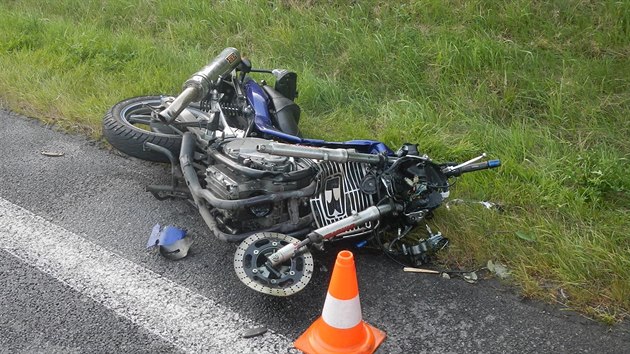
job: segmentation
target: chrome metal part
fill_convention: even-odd
[[[419,222],[425,217],[428,212],[429,211],[422,209],[424,210],[420,210],[408,213],[404,213],[404,215],[412,221],[417,223],[418,222]]]
[[[356,213],[348,217],[326,226],[314,230],[313,232],[320,235],[325,239],[329,239],[341,234],[346,231],[354,228],[358,225],[366,224],[365,223],[378,220],[383,216],[391,213],[394,209],[390,204],[384,204],[386,205],[372,206],[358,213]]]
[[[343,163],[348,161],[348,151],[344,149],[336,149],[318,148],[271,142],[266,144],[262,144],[258,146],[258,151],[274,155],[317,159],[318,160],[333,161]]]
[[[273,143],[263,144],[258,146],[258,151],[274,155],[306,158],[343,163],[350,162],[362,162],[376,165],[380,164],[386,160],[394,160],[395,158],[386,157],[381,155],[369,154],[355,152],[353,149],[328,148],[303,146],[272,142]]]
[[[211,88],[217,81],[220,77],[229,73],[234,70],[241,60],[240,52],[234,48],[226,48],[209,64],[196,73],[183,84],[183,92],[175,98],[171,105],[158,114],[168,123],[172,122],[190,103],[202,100],[208,93]]]
[[[268,143],[269,140],[258,138],[248,137],[250,138],[234,139],[223,145],[223,152],[232,159],[253,168],[270,171],[290,171],[292,166],[290,158],[282,156],[277,156],[264,153],[257,151],[256,147],[261,144]]]
[[[173,122],[188,105],[193,102],[195,97],[197,97],[198,93],[197,89],[193,87],[187,87],[181,94],[177,96],[173,102],[165,109],[158,114],[168,123]]]
[[[483,154],[479,156],[462,163],[455,166],[450,166],[446,168],[445,167],[445,171],[451,171],[456,170],[462,167],[469,165],[486,157],[487,155],[488,154],[484,153]]]
[[[314,268],[313,257],[306,247],[300,247],[295,251],[293,246],[301,242],[297,239],[284,234],[269,232],[263,232],[249,236],[237,248],[234,258],[234,268],[239,279],[250,288],[259,292],[276,296],[289,296],[303,289],[309,282],[312,276]],[[292,254],[288,259],[273,268],[268,258],[282,249],[282,255],[289,249]]]
[[[209,90],[217,81],[220,77],[229,73],[236,68],[241,61],[241,57],[239,51],[234,48],[226,48],[211,62],[196,73],[184,83],[184,89],[191,87],[197,88],[199,95],[192,101],[199,101],[205,97],[209,91]]]

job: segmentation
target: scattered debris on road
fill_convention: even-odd
[[[264,326],[256,326],[258,327],[253,327],[246,330],[242,335],[243,338],[249,338],[261,335],[267,332],[267,328]]]
[[[479,279],[477,274],[474,270],[473,272],[463,273],[462,274],[462,278],[467,282],[473,284],[471,283],[476,283],[478,280]]]
[[[438,271],[429,269],[417,268],[409,267],[405,267],[404,266],[403,271],[408,272],[418,273],[435,274],[439,274],[442,272]]]
[[[178,228],[172,225],[168,225],[162,229],[160,225],[156,224],[153,228],[146,246],[149,250],[157,245],[159,248],[159,253],[163,256],[171,260],[178,260],[186,257],[193,242],[192,238],[187,236],[187,231],[184,229]]]
[[[49,157],[61,157],[65,155],[65,153],[64,152],[46,151],[45,150],[40,152],[42,156],[43,155]]]
[[[445,279],[450,279],[454,277],[459,277],[469,283],[474,284],[480,279],[478,272],[481,271],[486,271],[497,276],[499,279],[509,279],[510,273],[506,265],[500,262],[489,260],[487,263],[486,267],[482,267],[476,270],[468,271],[470,270],[437,270],[420,268],[406,267],[402,268],[404,272],[431,274],[439,275]],[[481,273],[484,274],[488,274],[485,272]]]

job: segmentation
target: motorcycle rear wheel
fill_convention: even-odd
[[[175,133],[168,133],[169,128],[162,124],[159,131],[155,128],[161,124],[151,120],[151,112],[157,109],[161,102],[161,96],[140,96],[121,101],[113,106],[106,114],[103,119],[103,136],[115,148],[128,155],[145,160],[159,162],[169,162],[168,158],[164,154],[149,150],[145,151],[143,143],[148,142],[164,147],[173,153],[177,159],[179,153],[182,139],[180,135]],[[197,110],[192,106],[190,110]]]

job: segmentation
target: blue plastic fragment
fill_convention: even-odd
[[[147,249],[158,245],[161,246],[167,246],[171,245],[180,240],[186,237],[186,231],[171,225],[167,226],[162,230],[160,224],[156,224],[153,228],[150,236],[147,243]]]
[[[363,240],[359,242],[354,245],[358,248],[361,248],[367,245],[368,241],[367,240]]]
[[[185,257],[188,253],[189,249],[193,242],[191,238],[186,236],[186,230],[175,227],[176,226],[169,225],[162,229],[158,223],[153,228],[147,244],[147,248],[151,248],[159,245],[159,251],[161,255],[172,260],[177,260]]]
[[[167,225],[162,231],[160,235],[159,244],[161,246],[167,246],[173,244],[178,241],[182,239],[186,236],[186,231],[182,229],[177,228],[171,225]]]
[[[160,224],[156,224],[153,228],[150,236],[147,242],[147,243],[146,247],[149,248],[153,247],[157,245],[159,241],[160,231]]]
[[[490,168],[499,167],[501,164],[500,160],[490,160],[489,162],[488,160],[488,165]]]

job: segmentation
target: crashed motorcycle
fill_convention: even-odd
[[[303,289],[311,279],[314,268],[312,249],[325,250],[327,245],[339,241],[350,241],[359,247],[369,243],[416,266],[427,261],[430,255],[449,243],[439,232],[434,233],[424,222],[449,194],[449,179],[470,172],[499,167],[500,160],[483,161],[485,154],[462,163],[437,163],[419,152],[416,144],[405,144],[395,152],[380,141],[360,140],[333,142],[302,137],[298,127],[300,108],[294,101],[297,96],[297,76],[293,71],[257,69],[234,48],[226,48],[213,60],[185,82],[178,96],[147,96],[128,99],[114,105],[103,119],[103,134],[110,144],[125,153],[145,160],[171,162],[170,184],[146,186],[157,199],[183,198],[192,202],[214,236],[223,241],[240,243],[236,250],[233,263],[238,278],[250,288],[262,293],[286,297]],[[274,78],[274,85],[252,79],[252,73],[268,74]],[[408,237],[417,225],[424,237]]]

